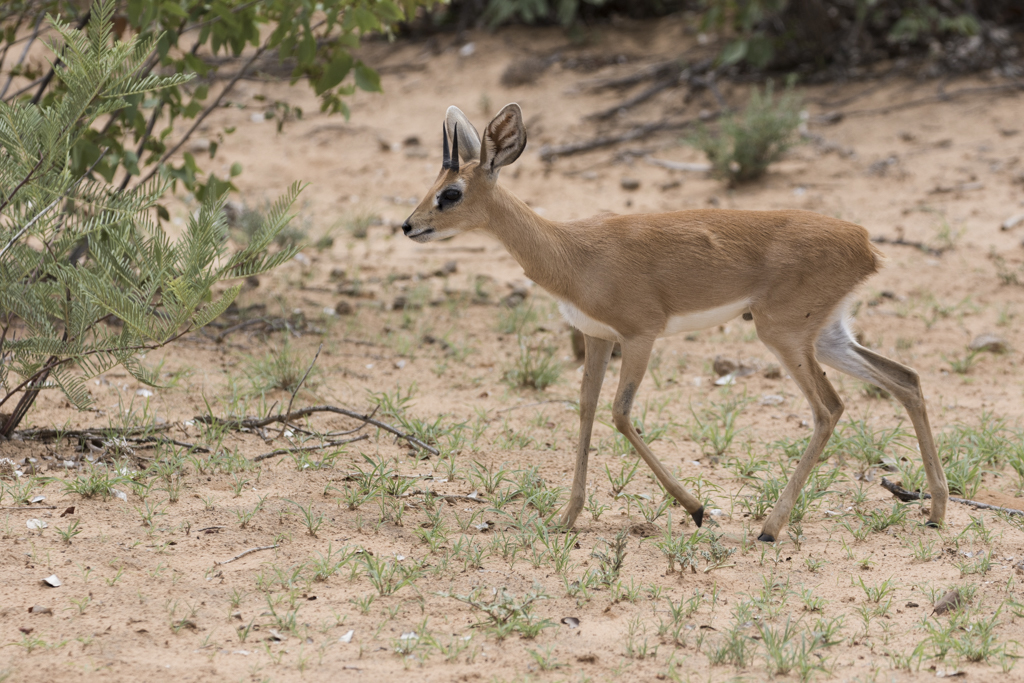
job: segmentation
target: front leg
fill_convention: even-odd
[[[580,416],[580,433],[573,482],[569,501],[562,518],[562,525],[567,529],[572,527],[584,505],[588,462],[588,455],[595,415],[603,380],[612,351],[614,342],[585,335],[585,351],[584,372],[581,385],[579,410]]]
[[[657,458],[637,433],[630,419],[631,408],[638,388],[646,372],[654,340],[653,338],[634,338],[622,342],[622,361],[619,384],[613,407],[614,424],[619,431],[624,434],[670,495],[676,499],[689,513],[698,527],[702,526],[704,510],[703,504],[679,483]]]

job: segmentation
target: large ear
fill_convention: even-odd
[[[502,167],[512,163],[522,154],[527,142],[527,136],[525,127],[523,123],[521,109],[518,104],[512,103],[505,106],[488,125],[485,131],[480,156],[480,166],[493,175]]]
[[[481,143],[479,133],[461,110],[454,106],[450,106],[447,111],[446,118],[446,124],[450,139],[455,137],[457,129],[459,155],[464,162],[479,159]]]

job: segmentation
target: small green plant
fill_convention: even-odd
[[[317,386],[320,378],[318,369],[310,366],[309,361],[299,356],[286,339],[280,350],[273,350],[261,358],[252,359],[245,370],[254,394],[264,394],[278,389],[291,393],[297,392],[301,385],[310,388]]]
[[[705,153],[712,167],[712,175],[734,184],[754,180],[762,176],[770,165],[795,143],[794,135],[800,122],[800,98],[790,87],[779,97],[775,98],[773,82],[769,80],[763,92],[753,89],[749,101],[743,113],[723,115],[717,133],[712,133],[703,125],[687,142]]]
[[[302,516],[303,522],[307,529],[307,533],[314,538],[317,537],[317,533],[322,525],[324,520],[323,514],[315,510],[313,505],[303,506],[299,503],[290,499],[285,499],[285,501],[297,507]]]
[[[633,479],[638,471],[640,461],[638,458],[622,457],[618,473],[613,473],[607,464],[605,466],[606,473],[610,483],[613,497],[618,498]]]
[[[73,538],[81,533],[80,524],[79,520],[76,519],[71,521],[66,529],[62,529],[56,526],[55,529],[61,539],[65,544],[70,545]]]
[[[503,334],[515,334],[518,336],[528,332],[526,327],[536,322],[538,316],[532,305],[522,305],[513,307],[503,306],[499,308],[497,327],[498,331]]]
[[[441,594],[467,604],[483,613],[487,618],[483,621],[474,625],[483,628],[500,641],[513,633],[519,633],[523,638],[532,639],[539,635],[543,629],[555,626],[550,620],[538,618],[533,612],[534,603],[549,598],[540,587],[536,587],[519,599],[502,588],[495,590],[489,603],[481,599],[485,592],[477,589],[467,595],[445,593]]]
[[[382,224],[382,219],[377,213],[370,211],[359,211],[350,213],[344,218],[343,223],[345,229],[354,239],[365,239],[368,235],[369,228],[373,226]]]
[[[594,493],[590,493],[588,497],[588,502],[585,509],[591,514],[594,521],[598,521],[601,515],[606,511],[610,509],[610,506],[599,501]]]
[[[531,346],[521,334],[518,338],[519,355],[513,363],[505,372],[505,378],[513,387],[527,387],[542,390],[556,382],[561,374],[562,366],[555,356],[556,348],[549,346]]]
[[[974,364],[981,352],[971,350],[962,355],[958,354],[951,354],[948,356],[945,354],[940,354],[944,361],[948,364],[955,374],[966,375]]]
[[[123,477],[117,475],[109,468],[101,466],[93,466],[88,473],[77,475],[73,478],[64,482],[64,489],[65,493],[80,495],[84,498],[94,498],[98,497],[106,501],[113,493],[114,487],[123,481]]]
[[[605,542],[606,549],[593,549],[591,556],[600,562],[599,575],[602,583],[609,585],[617,580],[627,554],[629,527],[620,530],[611,542]]]

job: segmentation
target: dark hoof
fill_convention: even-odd
[[[941,527],[942,526],[935,522],[929,520],[922,525],[928,528],[938,529],[941,528]]]
[[[690,513],[693,520],[699,529],[702,525],[704,514],[704,506],[701,506],[697,511]]]
[[[758,541],[766,543],[774,543],[776,538],[766,533],[761,533],[758,537]]]

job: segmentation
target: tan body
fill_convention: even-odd
[[[856,344],[845,323],[845,303],[853,289],[876,270],[881,258],[861,226],[808,212],[702,210],[626,216],[608,215],[564,223],[545,220],[496,183],[498,169],[518,157],[526,141],[518,105],[509,105],[489,124],[482,143],[462,113],[451,107],[446,129],[457,142],[454,162],[444,168],[433,189],[402,227],[416,241],[428,241],[478,227],[496,236],[523,267],[526,275],[557,298],[567,319],[586,335],[586,356],[580,403],[581,428],[573,486],[563,522],[571,527],[583,506],[589,445],[600,390],[614,341],[622,345],[622,364],[613,412],[614,421],[663,484],[700,524],[704,505],[681,486],[655,457],[631,424],[629,414],[656,339],[669,334],[709,327],[749,312],[761,340],[775,354],[809,401],[816,425],[809,446],[763,528],[759,540],[774,542],[787,521],[802,487],[821,454],[844,408],[818,361],[888,390],[906,407],[917,434],[933,500],[929,522],[941,526],[949,493],[932,436],[916,372]],[[460,168],[457,151],[459,143],[470,161]]]

